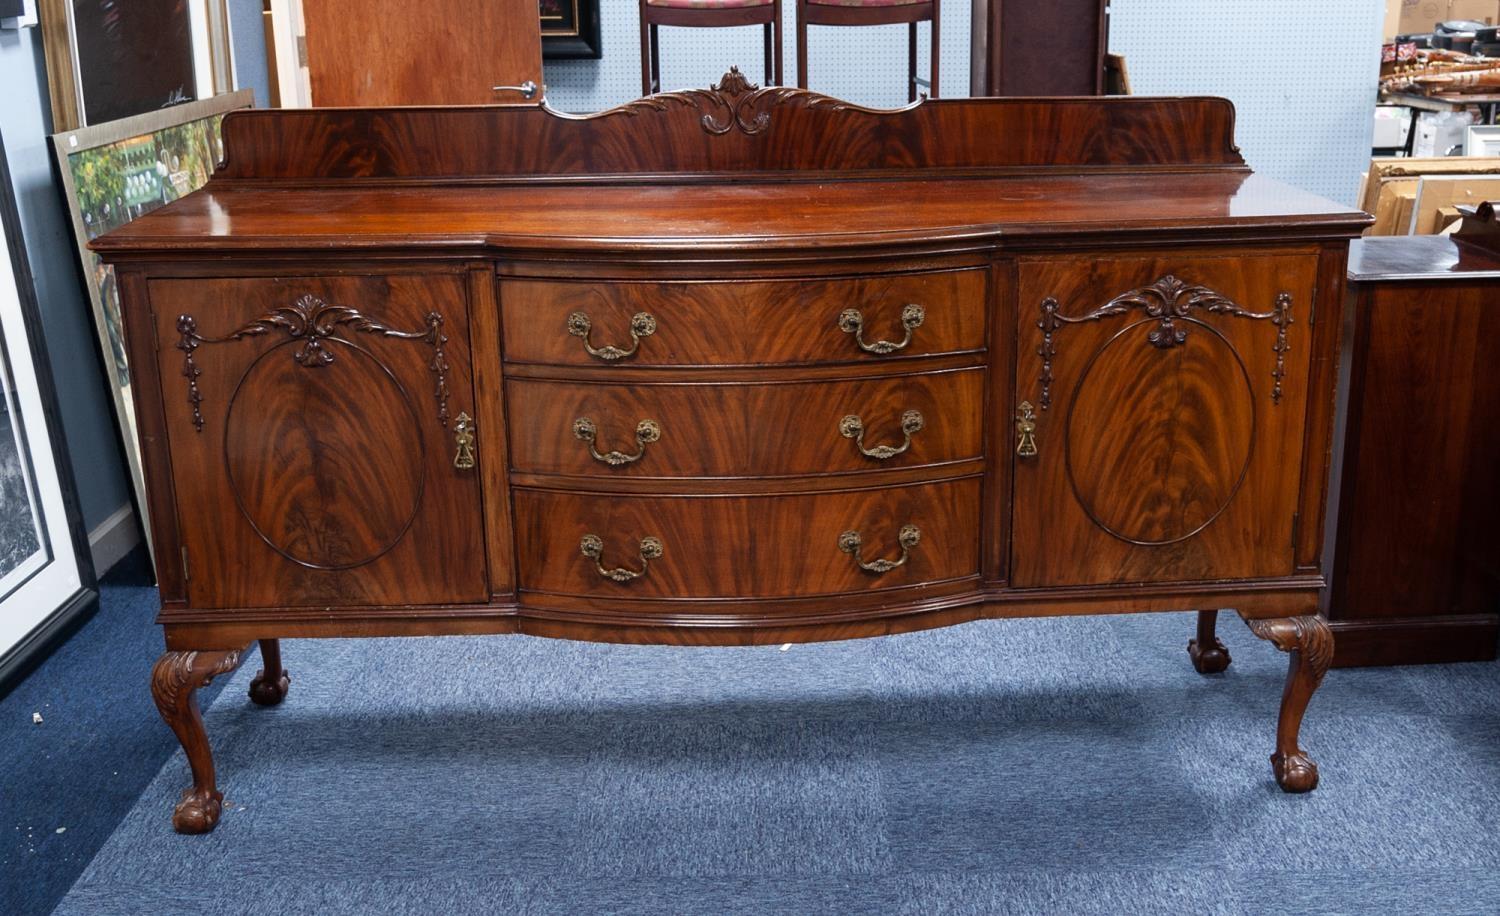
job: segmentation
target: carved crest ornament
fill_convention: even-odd
[[[751,82],[734,66],[710,89],[693,89],[650,95],[589,117],[602,117],[619,114],[633,117],[648,112],[664,112],[676,107],[689,107],[701,112],[700,124],[707,134],[721,136],[736,130],[751,136],[763,133],[771,126],[771,110],[778,107],[792,106],[816,110],[839,111],[857,111],[872,114],[882,114],[906,110],[921,104],[921,100],[906,108],[885,110],[863,107],[849,102],[796,87],[759,87]]]
[[[1160,323],[1148,332],[1148,342],[1160,349],[1170,349],[1184,344],[1188,337],[1188,327],[1178,323],[1178,319],[1188,319],[1195,310],[1253,320],[1270,320],[1277,330],[1273,350],[1276,354],[1271,398],[1278,405],[1283,395],[1283,381],[1286,375],[1285,356],[1289,350],[1288,327],[1292,322],[1290,293],[1280,292],[1271,311],[1259,312],[1248,310],[1208,287],[1186,283],[1172,275],[1166,275],[1151,284],[1119,295],[1089,312],[1074,316],[1061,314],[1059,300],[1049,296],[1043,300],[1037,326],[1042,332],[1042,341],[1037,350],[1042,359],[1039,406],[1043,411],[1051,406],[1052,368],[1056,355],[1055,334],[1063,325],[1090,322],[1140,309]]]
[[[293,352],[293,359],[303,367],[314,369],[331,365],[335,360],[334,353],[325,346],[325,340],[342,340],[335,335],[339,329],[400,339],[422,341],[432,348],[433,354],[428,366],[435,377],[435,396],[439,423],[446,428],[449,422],[446,350],[448,336],[441,331],[445,318],[438,312],[427,313],[425,329],[413,331],[394,330],[350,307],[331,305],[316,296],[305,294],[290,305],[277,307],[224,337],[209,337],[199,333],[194,315],[180,314],[177,323],[179,339],[175,347],[184,353],[183,375],[188,381],[188,399],[197,431],[202,433],[205,423],[200,407],[204,399],[197,382],[202,370],[195,361],[195,352],[200,345],[232,342],[281,330],[291,339],[303,341]]]

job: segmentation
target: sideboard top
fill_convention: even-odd
[[[226,159],[206,188],[100,238],[92,246],[109,260],[191,251],[377,249],[564,251],[837,247],[1131,233],[1214,233],[1263,237],[1352,236],[1369,220],[1365,214],[1251,174],[1233,142],[1234,108],[1218,98],[992,98],[925,101],[895,111],[877,111],[793,87],[755,88],[733,70],[714,88],[651,96],[596,115],[570,116],[539,106],[253,111],[232,112],[223,122]]]

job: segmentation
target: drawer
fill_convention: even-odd
[[[864,592],[977,576],[979,559],[979,480],[971,479],[881,489],[770,496],[625,496],[521,489],[515,493],[519,571],[523,589],[584,596],[630,598],[718,598],[785,597]],[[886,567],[904,556],[901,566]]]
[[[759,477],[851,472],[947,463],[982,457],[983,368],[856,380],[766,384],[624,384],[512,380],[507,383],[513,467],[518,471],[611,477]]]
[[[850,278],[749,281],[602,281],[504,280],[499,284],[506,359],[517,362],[566,365],[661,366],[740,366],[886,360],[980,350],[985,346],[985,271],[979,268]]]

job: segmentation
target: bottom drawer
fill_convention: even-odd
[[[645,598],[767,598],[862,592],[977,576],[979,560],[979,479],[866,490],[771,496],[630,496],[517,490],[515,500],[520,583],[527,590],[596,597]]]

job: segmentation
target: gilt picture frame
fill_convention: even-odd
[[[543,59],[602,59],[601,20],[600,0],[538,0],[541,27]]]
[[[185,102],[206,99],[236,88],[226,0],[133,0],[127,5],[114,0],[39,0],[38,8],[54,130],[65,131],[167,108]]]
[[[105,375],[112,392],[119,431],[148,545],[151,531],[118,290],[113,271],[86,246],[94,238],[204,186],[223,154],[218,124],[228,111],[252,106],[253,92],[241,91],[51,137],[67,200],[77,251],[91,302]]]
[[[0,697],[4,694],[60,641],[97,608],[97,589],[42,332],[40,312],[24,245],[9,171],[0,142]]]

